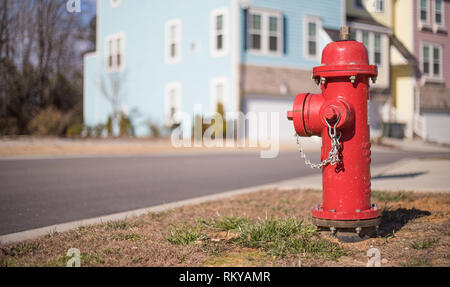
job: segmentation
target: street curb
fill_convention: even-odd
[[[184,206],[194,205],[217,200],[228,198],[239,195],[252,193],[264,190],[265,189],[273,189],[287,181],[281,181],[274,183],[234,190],[224,192],[211,195],[203,196],[150,207],[123,212],[97,217],[65,223],[53,225],[25,231],[3,235],[0,236],[0,245],[18,242],[33,239],[58,232],[59,233],[75,229],[79,227],[121,220],[146,214],[152,212],[160,212],[177,208]]]
[[[52,234],[56,232],[63,232],[78,228],[78,227],[96,224],[101,224],[106,222],[122,220],[128,218],[135,217],[152,212],[160,212],[186,206],[194,205],[217,200],[224,199],[239,195],[253,193],[269,189],[285,190],[298,189],[321,189],[321,174],[295,178],[262,185],[239,189],[178,201],[149,207],[97,217],[65,223],[48,226],[0,236],[0,244],[5,244],[23,241],[33,239],[42,236]],[[382,175],[388,170],[406,163],[412,159],[402,159],[393,163],[374,167],[372,171],[372,176]],[[414,190],[414,192],[448,192],[448,190],[438,190],[433,189],[429,190]],[[388,191],[398,191],[391,187]],[[402,192],[407,190],[400,189]]]

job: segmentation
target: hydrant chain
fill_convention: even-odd
[[[303,150],[303,148],[300,142],[300,138],[297,133],[295,133],[296,141],[301,158],[303,158],[306,165],[310,166],[313,169],[319,169],[329,164],[332,165],[336,165],[340,161],[339,156],[340,143],[339,142],[341,136],[341,132],[337,132],[336,128],[341,118],[341,114],[339,112],[339,117],[334,126],[330,125],[327,120],[325,120],[328,126],[328,131],[331,141],[331,149],[328,155],[328,158],[324,160],[319,163],[313,163],[309,160],[307,158],[306,154]]]

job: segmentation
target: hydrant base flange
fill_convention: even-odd
[[[360,227],[363,228],[367,228],[378,227],[381,223],[381,216],[376,218],[361,220],[331,220],[323,219],[312,217],[312,222],[315,226],[320,227],[332,228],[341,229],[351,229]]]
[[[381,215],[381,210],[376,204],[372,204],[371,209],[361,210],[357,210],[350,212],[339,211],[333,210],[325,210],[322,205],[317,205],[311,209],[312,216],[315,218],[327,220],[364,220],[376,218]]]

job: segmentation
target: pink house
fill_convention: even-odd
[[[422,125],[422,137],[430,141],[445,142],[450,143],[450,35],[450,1],[446,0],[414,0],[413,11],[413,49],[412,53],[417,61],[414,69],[415,81],[415,113],[420,115],[419,119]]]

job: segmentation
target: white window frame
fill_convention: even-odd
[[[386,8],[385,5],[386,5],[386,1],[384,0],[375,0],[374,3],[374,11],[377,13],[384,13]],[[380,5],[383,8],[381,9],[380,10]]]
[[[433,0],[432,3],[432,10],[431,8],[432,13],[433,25],[433,29],[436,33],[437,30],[441,30],[445,31],[447,30],[445,26],[446,25],[445,20],[445,1],[443,0],[441,2],[441,22],[440,24],[436,23],[436,0]]]
[[[441,44],[432,43],[426,42],[421,42],[420,45],[420,69],[422,73],[422,80],[425,81],[443,82],[444,81],[443,76],[443,48]],[[439,75],[435,76],[433,71],[434,67],[433,68],[434,63],[433,50],[438,47],[440,57],[439,60]],[[429,70],[429,74],[425,74],[423,70],[424,60],[423,50],[425,46],[429,46]]]
[[[228,7],[219,8],[211,11],[210,16],[210,51],[212,57],[220,57],[228,55],[229,45],[228,37],[229,39],[228,11]],[[217,20],[216,22],[218,16],[222,16],[222,29],[219,33],[216,28]],[[218,49],[217,44],[217,38],[220,34],[222,37],[222,49]]]
[[[425,21],[421,19],[421,0],[417,0],[417,20],[419,28],[420,29],[424,28],[425,27],[431,27],[431,0],[424,0],[427,1],[427,18]]]
[[[180,116],[182,100],[182,95],[181,84],[178,82],[170,82],[166,84],[165,89],[165,121],[167,126],[172,126],[181,122]],[[172,103],[171,94],[172,91],[175,91],[175,99],[174,103]],[[175,113],[172,119],[171,114],[171,109],[174,105],[176,112]]]
[[[251,54],[258,55],[281,56],[284,50],[284,26],[283,15],[281,11],[259,8],[251,7],[248,12],[247,23],[247,51]],[[253,49],[250,44],[251,39],[250,35],[251,29],[250,30],[251,16],[255,14],[261,15],[261,49]],[[277,18],[278,27],[278,32],[270,32],[269,21],[269,17],[273,17]],[[276,34],[277,38],[277,51],[271,51],[269,46],[270,36]]]
[[[115,8],[119,6],[120,4],[120,0],[110,0],[110,4],[112,8]]]
[[[316,16],[306,15],[303,18],[303,55],[305,59],[311,60],[320,61],[321,54],[320,51],[320,42],[319,33],[322,29],[322,22],[320,18]],[[309,33],[309,23],[310,23],[313,22],[316,24],[316,55],[310,55],[309,52],[309,42],[310,38]]]
[[[182,31],[182,27],[181,20],[179,19],[174,19],[167,21],[165,27],[165,59],[166,64],[175,64],[181,61],[181,53]],[[176,36],[174,40],[170,39],[170,30],[172,26],[175,26],[176,34]],[[176,53],[175,57],[171,57],[171,45],[175,43],[176,52],[174,53]]]
[[[107,73],[120,72],[124,70],[125,64],[125,32],[120,32],[118,33],[109,35],[105,37],[104,56],[105,54],[105,68]],[[117,56],[120,55],[120,65],[117,65]],[[110,54],[109,44],[110,40],[112,43],[112,50]],[[112,58],[112,66],[109,65],[109,59],[110,55]],[[120,42],[120,48],[117,47],[117,43],[118,39]]]
[[[217,92],[217,85],[221,84],[223,87],[223,97],[222,102],[224,109],[225,113],[228,109],[228,101],[229,87],[228,82],[229,82],[227,77],[216,77],[211,80],[210,87],[210,96],[211,94],[210,103],[210,111],[214,113],[215,112],[217,112],[218,97]]]

